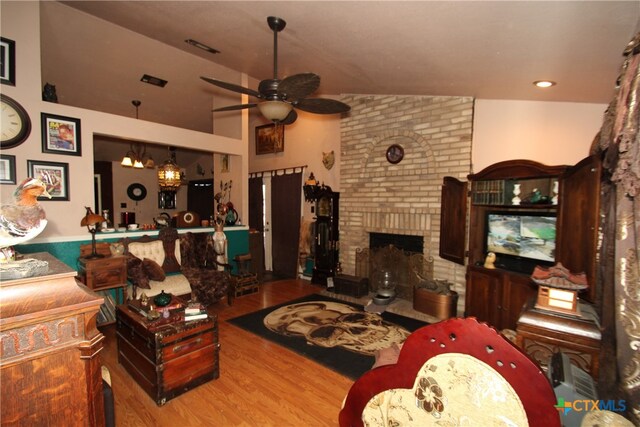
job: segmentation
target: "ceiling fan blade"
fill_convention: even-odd
[[[251,103],[249,104],[242,104],[223,107],[212,110],[214,112],[229,111],[245,109],[255,107],[258,105],[255,103]]]
[[[284,78],[279,84],[277,90],[278,94],[281,99],[287,99],[293,101],[307,97],[318,89],[320,85],[320,77],[313,73],[300,73],[302,74],[297,74]]]
[[[262,95],[258,92],[254,90],[238,85],[231,83],[226,82],[201,76],[201,79],[209,83],[222,88],[232,91],[253,96],[258,98],[262,98]]]
[[[293,103],[294,107],[307,112],[319,114],[331,114],[344,113],[350,111],[350,106],[337,100],[328,99],[312,98],[310,99],[303,99]]]
[[[298,114],[294,111],[296,110],[291,110],[291,111],[287,116],[285,119],[280,122],[283,125],[289,125],[293,123],[297,120]]]

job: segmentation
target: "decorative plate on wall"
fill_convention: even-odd
[[[147,192],[146,188],[142,184],[138,183],[135,183],[130,185],[127,189],[127,194],[129,198],[135,201],[140,201],[146,198]]]

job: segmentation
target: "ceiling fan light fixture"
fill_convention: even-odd
[[[262,115],[268,119],[275,122],[279,122],[283,120],[288,116],[291,111],[293,107],[290,103],[288,103],[281,101],[264,101],[257,104]]]

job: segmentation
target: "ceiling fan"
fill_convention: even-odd
[[[234,84],[206,77],[200,77],[204,81],[225,89],[255,97],[260,101],[251,103],[235,105],[214,109],[214,112],[238,110],[249,108],[258,107],[261,113],[268,119],[278,124],[292,124],[297,118],[297,114],[294,108],[304,111],[317,114],[336,114],[350,111],[350,106],[337,100],[307,97],[317,90],[320,84],[320,77],[313,73],[305,73],[297,74],[278,80],[277,55],[277,34],[286,27],[286,22],[281,18],[270,16],[267,21],[274,34],[274,74],[272,79],[264,79],[259,83],[258,91]]]

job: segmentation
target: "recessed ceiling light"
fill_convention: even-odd
[[[190,45],[206,51],[215,54],[219,53],[221,52],[213,48],[195,40],[191,39],[186,39],[185,42]]]
[[[534,81],[533,83],[536,87],[543,88],[548,88],[556,85],[556,82],[546,80],[542,80],[540,81]]]

